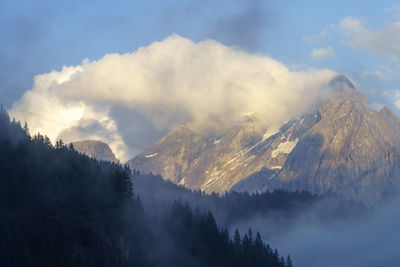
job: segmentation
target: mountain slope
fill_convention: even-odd
[[[150,172],[161,175],[166,179],[192,189],[200,189],[208,193],[215,192],[222,193],[229,190],[233,185],[257,171],[266,168],[274,172],[280,169],[284,163],[288,154],[298,141],[300,136],[315,123],[316,117],[308,115],[291,121],[278,130],[270,129],[262,127],[260,122],[248,116],[240,125],[232,128],[222,136],[202,136],[195,133],[185,126],[179,127],[131,160],[126,163],[133,169],[137,169],[143,172]]]
[[[92,158],[97,158],[95,159],[106,161],[116,162],[118,161],[110,147],[107,144],[100,141],[94,140],[84,140],[86,141],[72,142],[72,144],[75,150],[86,155],[87,155]]]
[[[400,142],[400,120],[389,108],[383,108],[379,113],[369,107],[364,97],[358,91],[350,91],[342,94],[324,103],[319,109],[320,121],[309,130],[298,143],[289,156],[282,170],[271,183],[270,188],[284,188],[292,190],[309,190],[315,193],[321,193],[331,190],[340,193],[349,198],[364,200],[368,203],[372,203],[380,199],[384,193],[400,186],[400,170],[399,166]]]
[[[177,128],[133,159],[127,162],[131,168],[162,175],[165,179],[192,189],[200,189],[208,193],[215,192],[222,193],[226,191],[241,191],[260,192],[277,188],[292,190],[306,190],[318,194],[330,191],[337,192],[345,196],[371,204],[382,198],[388,191],[392,191],[400,186],[399,178],[400,174],[399,160],[400,148],[400,119],[387,107],[378,112],[369,107],[364,96],[356,90],[349,80],[343,76],[339,76],[330,83],[336,90],[335,95],[325,102],[313,113],[304,115],[287,123],[278,130],[262,127],[260,122],[249,116],[243,122],[220,136],[202,136],[183,126]]]

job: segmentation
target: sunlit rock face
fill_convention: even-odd
[[[238,182],[252,174],[265,168],[275,172],[281,168],[290,152],[295,146],[303,132],[313,123],[314,118],[308,117],[293,120],[279,130],[273,130],[259,126],[259,122],[249,117],[244,120],[242,124],[229,130],[221,136],[205,136],[198,135],[185,126],[177,128],[133,159],[127,162],[131,168],[162,175],[164,178],[192,189],[200,189],[208,193],[215,192],[221,193],[229,190]]]
[[[345,196],[371,204],[382,198],[383,195],[399,186],[400,122],[399,118],[387,107],[378,112],[368,107],[366,100],[359,92],[352,90],[338,95],[325,103],[319,108],[318,115],[320,119],[299,141],[288,157],[284,166],[277,177],[267,188],[283,188],[291,190],[308,190],[315,193],[321,193],[329,191],[337,192]]]
[[[94,140],[84,140],[86,141],[72,142],[72,144],[75,150],[88,156],[99,160],[107,161],[118,162],[118,161],[113,152],[107,144],[100,141]]]
[[[236,126],[217,136],[205,136],[197,134],[184,125],[177,128],[131,160],[127,162],[131,168],[162,175],[166,179],[192,189],[199,189],[208,193],[214,192],[237,191],[259,192],[281,188],[292,190],[308,190],[314,193],[321,193],[332,191],[369,204],[375,203],[387,192],[399,186],[399,176],[400,120],[389,108],[383,108],[379,113],[369,107],[363,95],[356,91],[350,81],[342,75],[332,81],[332,86],[337,87],[336,94],[329,100],[321,104],[314,113],[306,114],[288,122],[278,129],[265,127],[251,116],[247,116]]]

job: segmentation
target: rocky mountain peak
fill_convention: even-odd
[[[90,157],[95,158],[99,160],[118,162],[118,160],[111,149],[107,144],[100,141],[94,140],[87,140],[83,141],[71,142],[75,150],[79,152],[87,155]]]
[[[354,85],[347,76],[342,74],[338,74],[330,81],[329,86],[329,87],[333,88],[335,92],[347,92],[356,91],[356,89]]]
[[[399,125],[400,125],[400,118],[389,108],[385,106],[379,111],[381,118],[388,122],[388,124],[392,125],[393,129],[393,131],[398,133],[398,132],[400,129],[396,127]]]
[[[288,157],[284,167],[269,188],[285,188],[291,190],[307,190],[317,193],[323,193],[329,190],[340,193],[349,198],[365,201],[370,204],[380,199],[388,188],[392,185],[399,186],[399,170],[400,138],[398,134],[400,129],[400,120],[390,109],[386,108],[378,112],[369,107],[364,97],[358,91],[350,91],[333,98],[322,105],[319,110],[321,118],[301,139]]]

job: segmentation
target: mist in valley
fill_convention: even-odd
[[[314,204],[301,212],[298,216],[293,217],[288,220],[282,218],[278,213],[277,217],[259,215],[252,218],[244,219],[231,227],[238,228],[244,231],[250,226],[261,233],[263,239],[273,244],[284,254],[290,254],[297,267],[316,267],[320,266],[333,267],[339,266],[348,267],[361,266],[365,267],[384,266],[395,266],[400,260],[399,248],[400,240],[398,233],[398,227],[400,223],[399,207],[400,199],[396,197],[379,204],[375,207],[352,211],[344,216],[337,214],[332,214],[331,206],[323,202]],[[320,213],[331,216],[326,217]]]
[[[400,198],[392,195],[373,207],[368,207],[361,203],[343,199],[337,195],[327,195],[322,197],[310,196],[304,198],[296,197],[287,202],[283,201],[274,206],[253,208],[260,201],[246,202],[251,196],[246,193],[229,193],[225,196],[207,195],[200,192],[195,192],[162,180],[160,176],[145,175],[133,179],[136,191],[141,198],[144,205],[152,210],[151,214],[156,217],[165,211],[168,206],[176,199],[188,202],[194,209],[211,210],[214,214],[219,227],[226,227],[232,235],[237,228],[241,234],[246,234],[250,226],[254,233],[259,232],[265,242],[278,249],[281,254],[285,255],[289,254],[296,266],[304,267],[323,266],[331,267],[338,266],[350,267],[359,266],[371,267],[376,266],[388,266],[395,265],[400,259],[399,252],[400,237],[397,233],[400,220],[399,210]],[[279,194],[275,194],[270,200],[279,199]],[[240,200],[242,206],[233,200]]]

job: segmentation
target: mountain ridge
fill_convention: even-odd
[[[400,145],[400,138],[396,133],[400,133],[400,120],[389,108],[385,108],[378,112],[369,107],[364,96],[356,91],[329,100],[320,107],[318,111],[322,119],[310,129],[287,158],[286,165],[272,183],[270,188],[282,188],[292,190],[310,190],[315,193],[322,193],[330,190],[340,193],[346,197],[364,201],[371,204],[382,198],[384,193],[392,187],[396,188],[400,185],[399,181],[400,171],[399,165]]]
[[[192,189],[199,189],[207,193],[233,191],[261,192],[278,188],[290,190],[306,190],[319,194],[331,191],[339,193],[346,197],[372,204],[382,198],[387,191],[400,186],[399,178],[400,174],[399,160],[400,150],[400,137],[395,133],[400,133],[400,120],[387,106],[378,112],[369,107],[365,98],[344,75],[340,75],[330,82],[336,92],[333,97],[321,104],[316,111],[291,120],[278,129],[264,127],[250,116],[240,124],[233,127],[221,136],[200,136],[184,126],[178,127],[127,163],[132,168],[161,175],[166,179]]]

